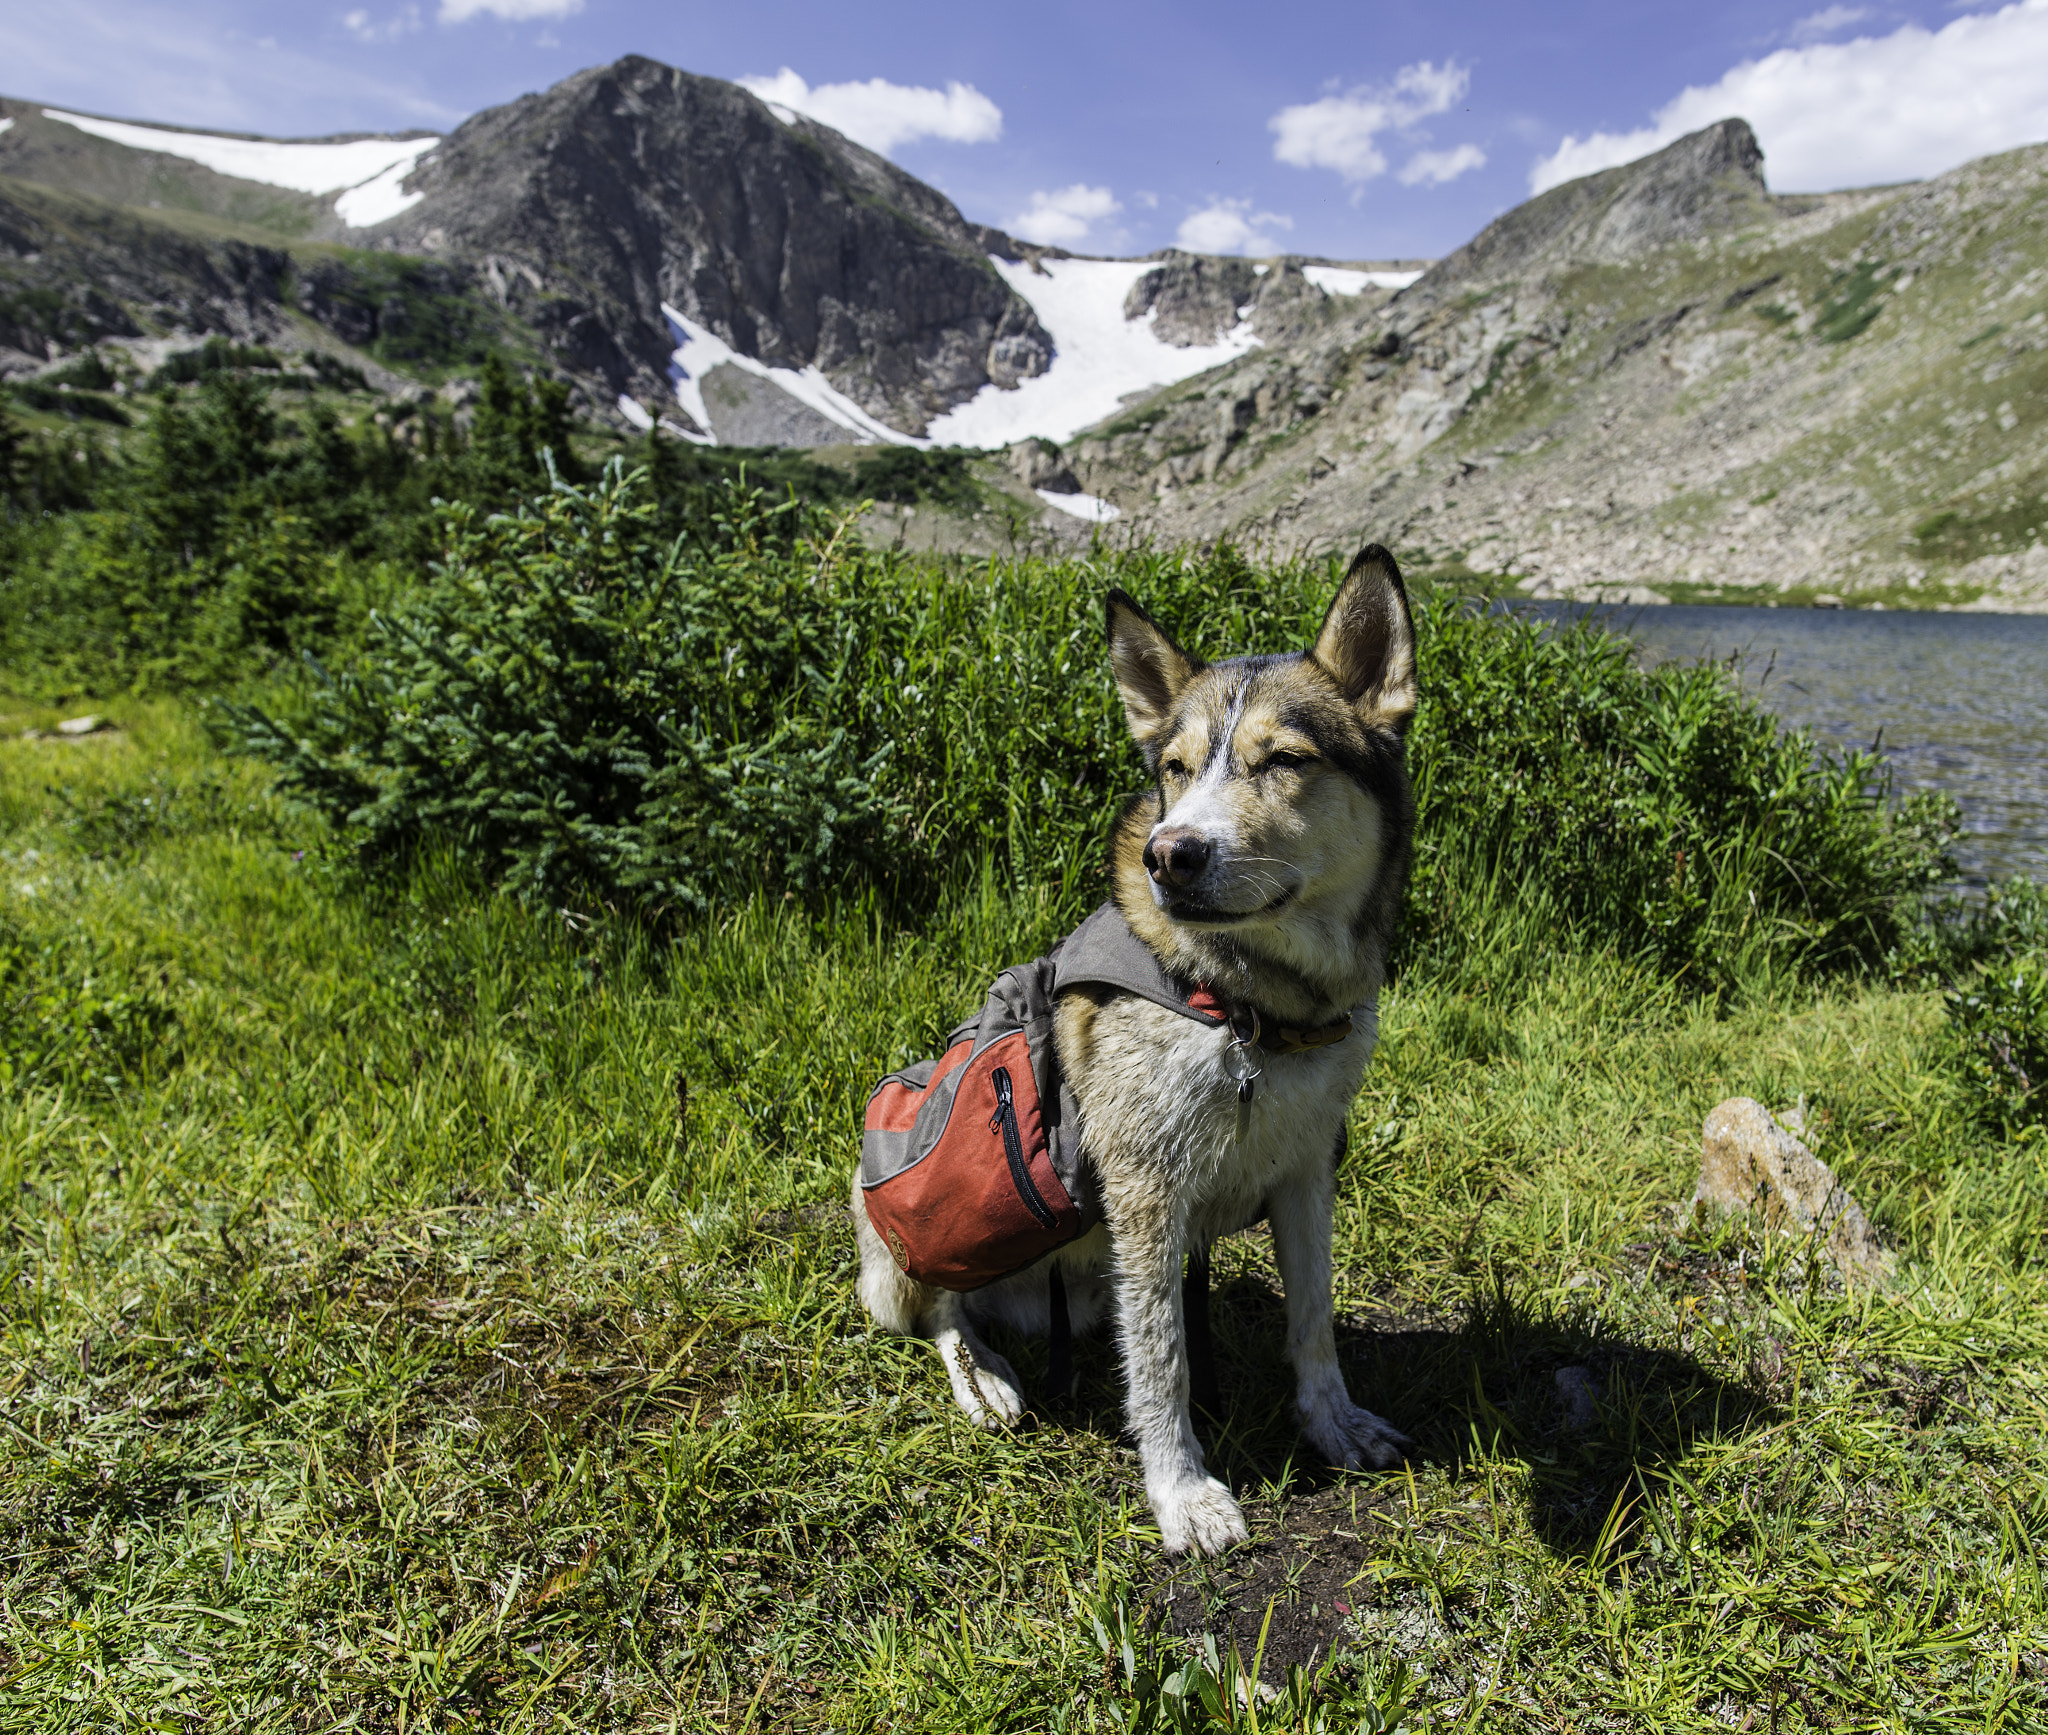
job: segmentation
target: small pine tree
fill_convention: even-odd
[[[25,479],[27,432],[4,406],[0,406],[0,496],[11,509],[17,502]]]

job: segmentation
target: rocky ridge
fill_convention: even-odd
[[[1160,393],[1069,446],[1081,486],[1120,505],[1137,535],[1174,539],[1232,535],[1295,548],[1384,539],[1427,563],[1502,579],[1529,595],[1615,600],[1770,599],[2048,608],[2048,146],[1983,159],[1927,183],[1816,197],[1770,196],[1750,129],[1732,120],[1631,165],[1558,188],[1510,213],[1399,295],[1348,307],[1315,330]]]

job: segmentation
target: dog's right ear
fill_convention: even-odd
[[[1112,663],[1131,732],[1141,749],[1148,749],[1168,718],[1177,697],[1202,666],[1186,654],[1148,614],[1121,589],[1112,589],[1107,596],[1106,620]]]

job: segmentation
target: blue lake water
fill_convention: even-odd
[[[1969,884],[2017,873],[2048,880],[2048,616],[1669,606],[1588,610],[1536,604],[1545,616],[1591,612],[1636,644],[1645,661],[1727,659],[1735,653],[1742,682],[1788,725],[1804,726],[1831,747],[1869,747],[1875,740],[1893,763],[1897,790],[1945,789],[1959,800],[1968,826],[1957,852]]]

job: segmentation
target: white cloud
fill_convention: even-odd
[[[1467,172],[1484,166],[1487,159],[1484,150],[1468,142],[1448,150],[1428,150],[1415,153],[1395,177],[1404,185],[1442,185]]]
[[[1813,42],[1836,34],[1847,27],[1864,21],[1872,15],[1869,8],[1839,4],[1830,5],[1797,21],[1788,33],[1795,42]]]
[[[1252,213],[1250,200],[1215,199],[1207,208],[1190,213],[1179,225],[1176,244],[1190,251],[1213,254],[1277,252],[1278,240],[1266,231],[1292,229],[1292,217],[1270,212]]]
[[[926,137],[959,143],[991,142],[1001,137],[1002,112],[995,103],[972,86],[953,81],[943,90],[894,84],[880,78],[812,87],[794,71],[784,66],[776,75],[744,77],[736,81],[769,104],[814,118],[875,151],[885,154],[902,144]]]
[[[352,10],[344,15],[341,22],[346,29],[360,41],[372,44],[394,41],[420,30],[424,24],[418,5],[409,5],[385,21],[374,20],[368,11],[361,9]]]
[[[1390,85],[1378,89],[1362,86],[1345,93],[1282,109],[1269,120],[1269,128],[1276,136],[1274,159],[1296,167],[1333,169],[1348,181],[1363,182],[1384,173],[1389,165],[1376,140],[1383,131],[1407,129],[1425,117],[1447,111],[1469,88],[1469,70],[1448,59],[1441,67],[1426,61],[1401,68]]]
[[[438,19],[445,24],[462,23],[479,16],[488,15],[507,22],[523,22],[537,19],[566,17],[581,12],[585,0],[442,0]]]
[[[1079,183],[1061,189],[1033,191],[1029,209],[1013,218],[1009,228],[1023,239],[1047,246],[1073,247],[1088,239],[1094,226],[1120,214],[1123,207],[1108,187],[1092,187]]]
[[[1788,49],[1734,67],[1711,87],[1689,87],[1655,113],[1650,125],[1626,133],[1568,137],[1530,169],[1532,194],[1596,170],[1628,162],[1719,119],[1737,115],[1751,122],[1766,153],[1770,184],[1779,191],[1818,191],[1932,176],[1981,155],[2048,138],[2048,0],[2020,0],[1995,12],[1960,16],[1936,32],[1910,24],[1886,36]]]

